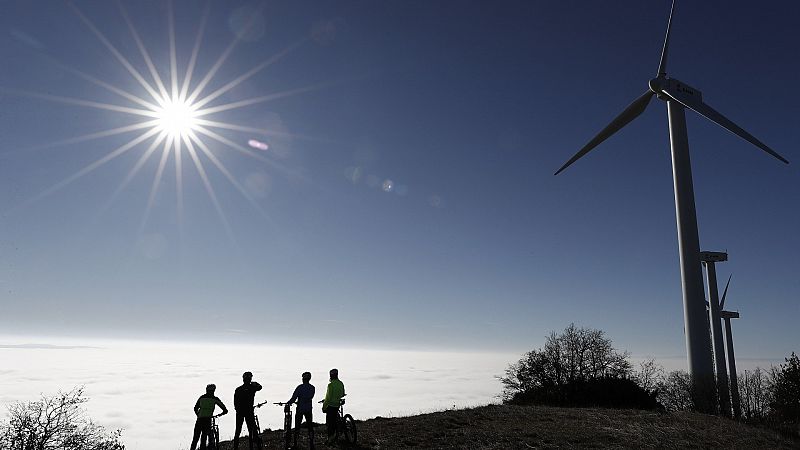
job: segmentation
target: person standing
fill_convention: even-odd
[[[249,449],[254,450],[253,441],[255,441],[258,449],[262,449],[261,440],[255,423],[254,404],[254,399],[256,392],[261,390],[262,386],[259,383],[252,381],[253,374],[247,370],[242,376],[243,380],[243,384],[236,388],[234,395],[234,407],[236,411],[236,426],[233,444],[233,448],[238,450],[238,444],[243,422],[247,424],[249,440]]]
[[[339,379],[338,374],[338,369],[334,368],[329,371],[330,379],[323,402],[322,410],[326,415],[326,423],[328,438],[328,442],[332,441],[335,434],[338,422],[338,409],[341,405],[342,398],[346,395],[344,385]]]
[[[303,382],[296,387],[292,396],[288,401],[285,408],[289,409],[296,400],[297,408],[295,419],[294,440],[294,446],[296,449],[300,426],[304,417],[308,428],[310,447],[312,450],[315,448],[314,439],[313,416],[313,398],[315,394],[315,387],[310,384],[311,372],[304,372],[301,377]]]
[[[220,399],[215,396],[215,391],[216,387],[213,383],[206,386],[206,393],[199,397],[193,409],[196,416],[197,417],[190,449],[195,450],[199,439],[200,441],[200,449],[205,449],[208,438],[211,436],[212,428],[212,417],[214,417],[214,410],[218,405],[222,411],[220,415],[228,414],[227,409]]]

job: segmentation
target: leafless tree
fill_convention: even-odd
[[[692,400],[692,383],[689,375],[686,371],[676,370],[671,372],[665,377],[657,383],[658,395],[657,399],[664,407],[668,412],[683,411],[688,411],[694,409],[694,403]]]
[[[655,359],[651,358],[640,362],[639,366],[639,370],[633,373],[633,377],[639,386],[648,391],[652,391],[658,388],[660,382],[662,382],[666,377],[663,366],[655,362]]]
[[[541,388],[561,387],[571,383],[591,380],[606,377],[624,378],[631,374],[632,367],[629,361],[627,352],[620,352],[613,348],[612,342],[603,331],[589,328],[579,328],[571,324],[561,333],[551,332],[542,348],[533,350],[527,353],[517,362],[509,366],[504,377],[499,378],[504,386],[503,397],[507,400],[512,398],[515,394]]]
[[[92,422],[86,415],[81,405],[88,400],[83,394],[83,388],[79,387],[67,392],[61,392],[51,397],[43,396],[37,401],[14,403],[7,408],[9,412],[7,422],[0,422],[0,448],[10,450],[124,450],[124,445],[120,442],[121,430],[116,430],[109,433],[102,427]]]
[[[765,370],[758,367],[751,371],[746,371],[738,376],[738,383],[739,387],[741,408],[745,419],[754,420],[763,420],[768,416],[772,393],[772,380]]]

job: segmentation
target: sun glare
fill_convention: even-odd
[[[173,137],[187,136],[191,132],[195,131],[197,125],[194,108],[188,102],[174,99],[164,102],[163,106],[156,111],[159,129]]]
[[[319,85],[272,93],[225,103],[220,101],[225,94],[309,41],[309,37],[304,37],[276,54],[260,62],[239,76],[212,91],[213,80],[240,40],[234,39],[201,78],[194,76],[211,3],[207,3],[198,27],[193,48],[185,68],[179,70],[172,2],[168,2],[168,37],[169,63],[158,67],[152,59],[121,1],[117,4],[146,69],[142,71],[118,49],[73,2],[68,6],[127,71],[141,90],[140,94],[130,92],[82,71],[60,64],[67,71],[121,97],[116,103],[106,103],[80,98],[21,91],[20,94],[51,101],[135,116],[138,120],[125,125],[90,133],[51,143],[45,146],[67,145],[135,132],[137,135],[34,197],[31,202],[52,194],[135,148],[142,150],[138,159],[107,202],[108,206],[146,165],[147,159],[160,154],[139,231],[143,232],[170,159],[174,162],[179,231],[182,223],[184,187],[183,178],[184,167],[194,167],[231,241],[235,239],[206,167],[214,167],[264,218],[269,218],[257,200],[215,153],[220,149],[228,149],[281,170],[287,170],[262,153],[270,148],[267,138],[278,133],[271,130],[222,121],[226,112],[249,107],[316,89]],[[247,138],[228,138],[228,133],[247,133]],[[208,144],[216,143],[213,150]]]

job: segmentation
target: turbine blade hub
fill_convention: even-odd
[[[648,81],[649,90],[658,95],[662,94],[664,83],[666,81],[664,77],[657,77],[652,79]]]

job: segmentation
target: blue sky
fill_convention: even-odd
[[[189,156],[182,154],[183,214],[179,213],[174,157],[170,157],[145,225],[141,227],[160,154],[154,154],[109,206],[111,196],[148,146],[146,142],[47,196],[40,194],[137,136],[135,132],[62,145],[51,144],[142,120],[128,114],[45,100],[25,92],[125,105],[132,102],[75,75],[73,68],[143,98],[148,94],[66,3],[0,1],[0,59],[0,231],[0,326],[8,333],[23,334],[329,344],[333,339],[357,346],[523,350],[542,344],[544,335],[572,323],[605,329],[618,345],[638,355],[684,356],[679,272],[665,104],[654,101],[645,114],[557,178],[552,173],[644,89],[656,72],[669,6],[667,1],[577,2],[327,2],[323,4],[212,2],[193,80],[196,84],[237,36],[241,38],[204,92],[211,92],[303,39],[302,44],[209,104],[223,104],[313,86],[310,91],[222,113],[214,119],[279,133],[216,130],[245,148],[250,138],[269,144],[267,152],[250,148],[256,160],[210,140],[211,151],[258,205],[257,210],[207,158],[201,158],[231,232],[224,226]],[[797,349],[799,215],[798,130],[800,95],[796,89],[799,6],[770,0],[757,7],[740,1],[677,4],[668,74],[702,90],[706,101],[793,162],[787,167],[704,119],[687,112],[702,249],[729,251],[730,261],[717,267],[721,280],[734,273],[727,306],[743,313],[733,330],[740,358],[780,358]],[[162,78],[170,73],[166,2],[123,2]],[[112,1],[74,3],[148,81],[153,81],[119,10]],[[185,73],[205,3],[176,1],[174,6],[177,65]],[[242,17],[255,17],[245,30]]]

